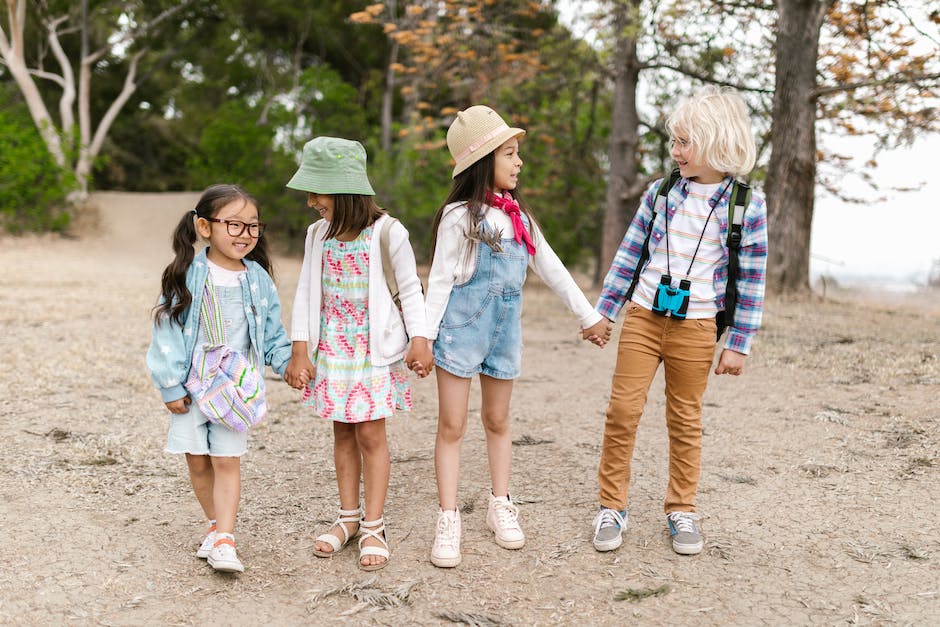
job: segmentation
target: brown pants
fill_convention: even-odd
[[[669,439],[669,480],[664,507],[666,513],[677,511],[694,512],[697,489],[701,467],[702,424],[701,419],[702,401],[713,359],[716,340],[716,324],[714,319],[681,320],[657,315],[631,302],[627,306],[627,314],[621,333],[616,366],[612,381],[611,396],[607,410],[602,454],[598,472],[601,506],[619,510],[626,509],[631,475],[631,462],[637,429],[652,380],[661,362],[665,369],[666,421]]]

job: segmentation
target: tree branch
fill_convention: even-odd
[[[739,91],[772,94],[774,89],[746,86],[705,75],[688,68],[660,63],[645,63],[640,65],[640,69],[663,69],[670,70],[701,81],[706,83],[733,88]]]
[[[76,93],[75,78],[71,64],[61,45],[58,34],[58,26],[67,20],[69,16],[62,16],[49,22],[47,26],[49,42],[54,56],[62,69],[62,93],[59,103],[59,109],[62,128],[62,132],[68,145],[72,147],[72,130],[74,126],[74,118],[73,109]]]
[[[60,87],[65,88],[65,79],[60,75],[54,73],[36,69],[29,69],[28,71],[31,75],[57,83]]]
[[[170,8],[165,10],[153,19],[126,33],[118,39],[99,49],[91,53],[86,57],[89,63],[93,63],[105,55],[111,52],[116,46],[135,40],[157,25],[188,6],[194,2],[194,0],[183,0],[178,4]]]
[[[883,79],[858,82],[819,88],[815,90],[811,93],[810,98],[814,100],[820,97],[840,92],[853,91],[860,88],[881,86],[893,84],[916,83],[923,81],[936,81],[940,80],[940,72],[935,74],[917,75],[896,75]]]
[[[89,160],[93,160],[98,154],[111,125],[122,108],[136,89],[137,85],[135,81],[137,68],[140,60],[149,50],[144,48],[134,54],[131,59],[126,77],[121,91],[105,112],[100,121],[88,150]]]

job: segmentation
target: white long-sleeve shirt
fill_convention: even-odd
[[[398,286],[402,310],[400,315],[389,292],[383,271],[379,233],[388,216],[381,216],[373,225],[369,264],[369,297],[370,354],[373,365],[380,366],[391,364],[405,356],[409,337],[427,337],[424,305],[413,251],[405,227],[399,222],[393,223],[389,231],[389,251]],[[307,342],[314,361],[319,340],[322,293],[322,273],[323,237],[329,224],[323,219],[308,227],[304,257],[293,306],[291,340]]]
[[[431,340],[436,339],[453,287],[470,279],[476,266],[475,248],[468,250],[474,243],[466,236],[470,223],[466,202],[457,202],[446,206],[437,232],[436,247],[430,271],[426,297],[428,336]],[[529,257],[528,265],[559,297],[576,317],[584,328],[592,326],[604,318],[593,307],[538,229],[534,226],[531,233],[537,254]],[[504,238],[513,236],[512,220],[501,210],[487,206],[484,209],[484,217],[489,226],[496,231],[501,231]]]

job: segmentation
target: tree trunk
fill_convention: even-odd
[[[780,294],[809,290],[809,258],[816,175],[815,96],[819,37],[821,27],[833,0],[775,0],[779,16],[775,49],[776,79],[773,103],[771,136],[772,150],[767,173],[766,189],[768,208],[768,229],[771,240],[768,259],[767,289]]]
[[[41,136],[56,164],[63,168],[67,167],[67,160],[54,123],[25,62],[24,47],[25,15],[26,0],[7,0],[6,5],[10,34],[8,40],[5,31],[0,26],[0,52],[11,75],[17,83],[32,118]]]
[[[642,194],[637,184],[638,170],[637,157],[639,116],[637,110],[636,94],[639,72],[637,53],[636,33],[639,28],[639,0],[617,0],[614,4],[614,24],[616,36],[614,63],[614,86],[609,151],[609,171],[604,212],[601,243],[594,278],[595,284],[599,284],[603,279],[613,259]]]

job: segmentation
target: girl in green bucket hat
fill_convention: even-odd
[[[386,565],[390,556],[383,516],[389,478],[390,461],[385,422],[397,410],[410,411],[413,402],[406,369],[411,368],[422,378],[429,374],[433,360],[427,339],[423,293],[407,230],[373,202],[375,193],[366,174],[366,152],[359,142],[334,137],[318,137],[305,144],[301,164],[287,186],[307,193],[307,205],[317,211],[321,218],[307,228],[304,259],[293,305],[292,324],[292,356],[284,375],[289,385],[304,390],[303,402],[317,414],[333,422],[334,460],[340,499],[339,515],[330,530],[316,538],[314,555],[329,558],[343,549],[358,535],[359,565],[362,570],[378,570]],[[387,233],[389,263],[398,286],[400,307],[395,303],[384,274],[382,238]],[[359,498],[360,478],[364,485],[364,509]]]

